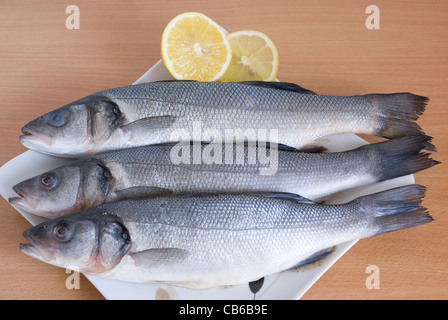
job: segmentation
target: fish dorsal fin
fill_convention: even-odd
[[[176,83],[187,82],[199,82],[201,81],[193,80],[178,80],[172,79],[168,79],[166,80],[161,80],[151,81],[151,83],[173,83],[178,82]]]
[[[205,192],[173,193],[174,196],[179,197],[211,197],[225,195],[239,195],[256,196],[277,199],[288,200],[296,203],[307,204],[316,204],[315,202],[309,199],[293,193],[283,192],[273,192],[253,191],[249,191],[245,192],[243,191],[238,193],[232,192],[223,192],[219,193],[213,192]]]
[[[283,82],[278,82],[256,81],[242,81],[244,82],[239,82],[242,84],[256,86],[274,89],[282,90],[291,91],[303,94],[316,94],[316,93],[310,90],[304,88],[298,85],[293,83]]]
[[[303,151],[285,144],[279,143],[272,143],[268,141],[263,143],[265,145],[261,145],[261,142],[257,142],[253,143],[257,146],[261,146],[269,149],[274,148],[281,151],[299,152],[303,152]],[[183,144],[188,146],[189,145],[191,146],[195,145],[208,146],[206,145],[214,144],[213,142],[201,141],[181,141],[177,142],[168,142],[157,144],[152,145],[155,146],[159,146],[164,147],[162,146],[171,147],[178,146]],[[249,143],[246,141],[242,142],[233,142],[233,144],[241,146],[246,148],[249,147]],[[222,145],[219,143],[215,143],[220,145]]]
[[[310,90],[304,88],[294,83],[285,82],[269,81],[242,81],[240,82],[234,82],[240,84],[256,86],[274,89],[282,90],[291,91],[303,94],[317,94]],[[201,82],[194,80],[174,80],[163,80],[153,81],[150,83],[173,83],[178,82],[176,83],[187,82]]]
[[[251,142],[245,141],[240,141],[236,142],[233,142],[233,144],[247,148],[251,145],[251,146],[262,147],[269,149],[275,148],[276,149],[282,151],[298,152],[302,152],[302,151],[298,149],[285,144],[269,142],[270,141],[263,142],[249,141]],[[203,144],[207,144],[209,143],[205,143]]]
[[[303,152],[300,150],[285,144],[279,143],[274,143],[266,142],[266,148],[275,148],[278,150],[282,151],[297,152]]]
[[[280,199],[292,201],[297,203],[306,204],[316,204],[315,202],[309,199],[304,197],[297,194],[285,192],[256,192],[251,194],[277,199]]]

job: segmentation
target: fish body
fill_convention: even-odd
[[[336,192],[409,174],[431,167],[439,162],[429,158],[429,153],[419,152],[428,145],[431,138],[423,135],[402,137],[383,142],[363,146],[353,150],[330,153],[309,153],[293,151],[289,149],[246,145],[196,144],[154,145],[107,152],[76,161],[26,180],[12,187],[21,197],[9,198],[12,204],[37,215],[51,218],[89,208],[99,204],[128,199],[133,199],[164,194],[178,193],[279,192],[295,193],[316,202],[321,202]]]
[[[347,241],[375,236],[384,233],[428,223],[433,220],[420,205],[424,192],[424,186],[410,185],[359,198],[343,205],[319,205],[296,195],[284,194],[253,194],[177,195],[155,197],[142,200],[132,200],[106,204],[81,212],[47,221],[24,232],[24,236],[30,243],[20,245],[23,252],[38,259],[61,267],[74,266],[83,273],[126,281],[149,283],[164,283],[196,289],[200,289],[223,285],[234,285],[256,280],[267,275],[289,269],[321,251]]]
[[[428,98],[408,93],[358,95],[345,97],[318,95],[297,85],[288,83],[246,82],[235,83],[180,81],[164,81],[140,84],[106,90],[91,95],[48,113],[30,122],[22,128],[21,142],[28,148],[57,156],[78,158],[102,152],[146,145],[184,141],[225,142],[264,141],[283,144],[302,150],[314,150],[322,148],[322,141],[315,141],[326,136],[344,133],[365,133],[389,138],[422,134],[421,129],[415,122],[425,108]]]

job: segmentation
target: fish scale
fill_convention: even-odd
[[[114,150],[153,144],[197,140],[206,141],[226,139],[240,141],[266,141],[288,145],[297,149],[307,150],[320,147],[317,139],[343,133],[362,133],[392,138],[423,133],[415,121],[424,110],[428,98],[408,93],[380,94],[370,94],[344,97],[319,95],[294,84],[275,82],[243,82],[239,83],[176,81],[166,81],[139,84],[111,89],[93,94],[49,113],[23,126],[21,140],[27,147],[59,156],[79,157]],[[206,129],[214,129],[213,137],[201,137]],[[60,119],[58,124],[55,119]]]
[[[439,163],[420,150],[430,145],[431,138],[426,136],[408,136],[365,146],[344,152],[322,153],[313,153],[299,152],[280,146],[276,148],[238,144],[229,145],[193,143],[153,145],[103,153],[68,164],[24,181],[12,187],[21,197],[11,198],[11,203],[20,206],[26,211],[47,217],[54,217],[106,202],[145,197],[169,193],[252,192],[282,192],[295,193],[317,202],[324,201],[333,194],[340,191],[413,173],[432,167]],[[42,186],[43,177],[50,179],[57,176],[57,185],[49,189]],[[217,156],[213,161],[206,160],[212,149]],[[189,155],[179,160],[176,156],[180,152]],[[262,161],[264,155],[267,161]]]
[[[24,235],[31,243],[21,245],[22,250],[26,253],[58,266],[77,266],[81,272],[132,282],[159,282],[199,289],[222,285],[233,285],[256,280],[262,277],[291,268],[317,253],[347,241],[375,236],[384,233],[429,223],[433,220],[420,205],[425,189],[418,185],[409,185],[358,198],[348,203],[339,205],[316,205],[296,195],[287,195],[274,193],[244,194],[172,195],[109,203],[63,217],[47,221],[26,231]],[[65,228],[64,236],[69,235],[72,240],[55,241],[54,228]],[[57,254],[46,255],[47,249]]]
[[[349,112],[366,110],[370,106],[363,102],[361,98],[331,97],[309,94],[299,94],[289,91],[275,90],[259,87],[235,84],[224,84],[208,83],[208,87],[192,82],[179,83],[175,82],[143,84],[115,90],[114,89],[98,93],[98,95],[108,96],[113,100],[125,100],[133,106],[140,117],[157,116],[168,113],[172,110],[185,109],[185,114],[190,116],[199,115],[205,110],[216,116],[226,117],[229,113],[234,116],[246,112],[269,112],[274,115],[280,111],[285,112],[300,112],[318,111],[317,115],[324,116],[330,107],[338,109],[339,119],[346,116],[344,109]],[[230,128],[241,128],[248,127],[257,128],[258,120],[264,120],[265,124],[272,124],[271,120],[260,114],[256,122],[249,118],[229,118],[232,120]],[[292,119],[281,119],[289,125],[297,125],[310,119],[296,117]],[[160,102],[160,108],[151,108],[151,101]],[[160,91],[151,89],[156,86],[161,87]],[[249,99],[253,99],[253,103],[243,103]],[[219,128],[221,123],[217,120],[215,124]],[[176,93],[171,92],[175,89]]]
[[[97,94],[109,96],[120,105],[120,101],[125,100],[129,107],[124,109],[124,114],[131,119],[162,116],[167,114],[179,117],[171,129],[186,129],[191,133],[193,121],[200,121],[203,128],[216,128],[222,132],[226,129],[239,129],[243,131],[250,129],[279,130],[279,142],[300,148],[319,137],[348,132],[371,133],[375,126],[367,111],[373,107],[361,97],[331,97],[312,94],[299,94],[295,92],[247,85],[235,84],[210,83],[206,86],[191,82],[161,82],[153,84],[140,84],[134,91],[132,87],[115,92],[111,90]],[[156,142],[172,142],[167,136],[159,138]]]

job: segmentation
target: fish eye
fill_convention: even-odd
[[[56,224],[53,229],[53,234],[55,238],[59,241],[64,242],[66,242],[70,240],[72,236],[72,232],[70,226],[65,222],[61,222],[57,224]]]
[[[107,116],[113,123],[118,122],[120,122],[120,119],[122,119],[122,113],[118,106],[114,103],[110,101],[108,101],[105,106],[107,111],[106,112]]]
[[[99,185],[101,189],[104,194],[108,194],[110,187],[110,182],[113,180],[113,176],[110,170],[105,166],[98,164],[99,169],[98,174],[99,180]]]
[[[69,116],[69,114],[68,110],[62,109],[58,110],[56,110],[46,115],[46,119],[48,124],[54,127],[60,127],[66,124],[68,120]]]
[[[103,176],[106,181],[111,181],[112,179],[112,175],[111,173],[108,169],[103,171]]]
[[[57,182],[57,178],[54,174],[48,173],[44,174],[43,174],[40,179],[41,183],[45,188],[49,189],[53,188],[56,184]]]
[[[110,170],[110,169],[103,165],[98,164],[99,170],[100,179],[106,182],[108,182],[112,180],[113,178],[113,176]]]

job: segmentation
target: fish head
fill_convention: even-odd
[[[117,265],[128,251],[131,245],[131,240],[127,229],[117,217],[98,214],[98,215],[86,211],[80,214],[75,214],[55,219],[49,220],[28,229],[22,234],[29,243],[21,243],[20,248],[22,252],[41,261],[60,267],[66,268],[89,274],[96,275],[102,274],[111,270]]]
[[[13,190],[20,196],[9,198],[9,202],[13,205],[19,208],[36,215],[48,218],[54,218],[98,205],[105,202],[112,187],[114,182],[111,172],[105,165],[95,161],[86,161],[80,160],[44,173],[23,181],[13,186]]]
[[[43,115],[33,120],[22,127],[23,135],[20,136],[20,140],[25,147],[45,153],[58,156],[69,157],[84,156],[98,152],[100,147],[109,139],[111,134],[122,122],[122,115],[117,105],[106,97],[89,96]]]

